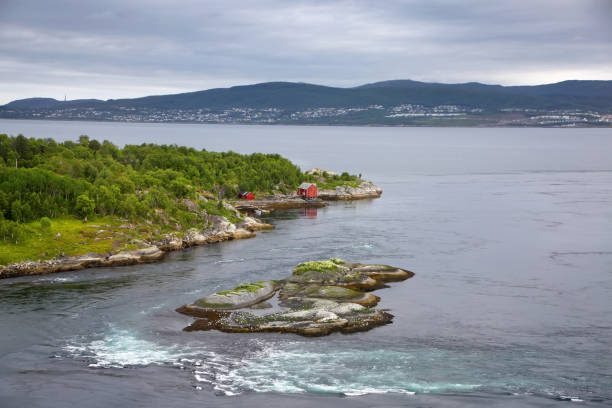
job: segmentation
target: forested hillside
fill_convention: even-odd
[[[244,155],[232,152],[219,153],[172,145],[130,145],[120,148],[107,141],[101,142],[81,136],[78,142],[57,143],[52,139],[29,139],[23,136],[12,137],[2,134],[0,138],[0,239],[6,242],[18,243],[29,232],[25,225],[39,220],[42,228],[53,218],[69,217],[83,219],[87,217],[120,217],[126,220],[147,220],[154,223],[168,218],[180,225],[188,225],[196,222],[194,212],[189,209],[189,201],[196,203],[204,209],[224,215],[227,211],[216,199],[224,197],[235,198],[240,189],[264,192],[275,190],[286,191],[294,188],[305,178],[299,168],[278,154],[258,154]]]

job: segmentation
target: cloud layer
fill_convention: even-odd
[[[387,79],[409,79],[443,82],[477,81],[506,84],[529,84],[554,82],[566,79],[612,79],[612,3],[608,0],[516,0],[504,2],[485,0],[387,0],[383,2],[365,1],[272,0],[214,1],[109,0],[102,2],[75,0],[0,0],[0,105],[14,99],[36,96],[103,99],[188,91],[276,80],[309,82],[338,86],[350,86]]]

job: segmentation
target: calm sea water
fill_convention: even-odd
[[[221,243],[171,254],[159,264],[117,268],[106,268],[0,281],[0,407],[214,406],[439,406],[612,405],[612,131],[608,129],[494,129],[388,128],[133,124],[0,120],[0,132],[68,140],[83,134],[117,143],[173,143],[218,151],[278,152],[302,166],[360,173],[384,188],[382,199],[335,204],[309,215],[299,211],[278,212],[266,219],[278,227],[250,240]],[[396,316],[393,324],[362,333],[311,339],[290,335],[181,332],[191,319],[173,312],[175,308],[204,295],[246,281],[285,277],[298,261],[330,257],[389,264],[415,271],[416,277],[376,293],[382,297],[381,306]]]

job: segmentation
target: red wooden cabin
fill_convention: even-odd
[[[244,192],[240,193],[240,199],[253,200],[255,199],[255,197],[254,193],[250,192]]]
[[[298,195],[307,198],[316,198],[318,195],[318,190],[316,184],[310,183],[302,183],[298,188]]]

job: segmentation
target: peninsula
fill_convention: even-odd
[[[243,155],[232,152],[219,153],[176,146],[145,144],[120,148],[107,141],[100,142],[83,136],[76,142],[58,143],[51,139],[29,139],[21,135],[14,137],[0,134],[0,278],[49,273],[103,266],[116,266],[158,261],[169,251],[228,240],[254,237],[256,231],[275,228],[254,216],[271,210],[302,207],[321,207],[333,200],[349,200],[380,197],[382,190],[359,176],[315,169],[304,173],[290,161],[276,154],[259,154]],[[306,197],[298,195],[298,186],[303,183],[317,187],[317,197]]]

